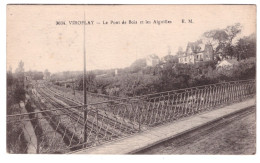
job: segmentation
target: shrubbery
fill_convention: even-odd
[[[220,82],[226,82],[236,80],[254,79],[256,74],[256,63],[255,58],[251,58],[242,60],[236,65],[232,66],[228,68],[217,68],[215,61],[202,62],[194,64],[182,64],[171,62],[166,62],[163,66],[149,67],[143,68],[138,71],[134,73],[130,71],[126,71],[117,75],[107,75],[103,77],[97,77],[93,74],[88,74],[86,78],[87,84],[87,91],[95,93],[100,93],[113,96],[129,97],[152,93],[172,90],[198,86],[212,84]],[[82,76],[77,79],[76,89],[83,90],[83,80]]]
[[[19,103],[21,101],[25,101],[25,91],[23,87],[16,87],[15,91],[14,92],[14,98],[16,103]]]

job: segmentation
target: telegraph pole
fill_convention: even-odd
[[[86,78],[85,80],[86,76],[86,58],[85,43],[85,21],[84,23],[84,44],[83,48],[84,58],[84,66],[83,81],[83,85],[84,101],[84,143],[88,142],[87,141],[87,135],[88,137],[87,132],[87,103],[86,88],[86,80],[85,82]],[[84,13],[84,22],[85,20],[85,11]],[[86,144],[83,146],[86,147]]]

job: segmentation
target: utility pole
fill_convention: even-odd
[[[87,132],[87,103],[86,88],[86,80],[85,82],[86,78],[85,80],[86,76],[86,58],[85,43],[85,21],[84,24],[84,44],[83,48],[84,58],[84,66],[83,81],[83,85],[84,101],[84,109],[83,107],[84,111],[84,143],[88,142],[87,141],[87,135],[88,137]],[[85,11],[84,13],[84,22],[85,20]],[[83,146],[86,147],[86,144]]]

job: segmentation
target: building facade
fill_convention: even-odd
[[[159,65],[160,60],[158,56],[154,54],[153,54],[151,55],[150,55],[145,58],[146,64],[146,66],[152,66],[152,67],[157,65],[158,63]]]
[[[178,57],[178,61],[179,63],[188,64],[193,64],[197,62],[208,61],[213,60],[213,48],[212,46],[208,44],[204,45],[203,44],[199,44],[193,45],[196,43],[188,43],[186,50],[186,52]],[[203,47],[203,51],[202,49]]]

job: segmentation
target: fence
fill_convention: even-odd
[[[85,106],[77,106],[44,110],[35,112],[12,115],[7,116],[7,134],[11,138],[7,140],[9,151],[16,153],[27,153],[29,146],[35,148],[36,153],[66,153],[74,150],[96,146],[103,143],[136,133],[157,125],[176,120],[199,113],[204,111],[213,109],[222,105],[239,101],[255,95],[255,80],[246,80],[244,81],[238,81],[223,83],[209,85],[179,90],[170,91],[131,98],[102,102]],[[37,138],[37,142],[26,139],[31,132],[35,132]],[[27,129],[28,123],[32,123],[33,131]],[[84,112],[86,116],[86,120],[83,118]],[[21,149],[18,152],[13,149]],[[11,137],[15,134],[15,138]]]
[[[196,87],[165,92],[143,96],[143,100],[147,101],[145,109],[142,115],[145,115],[145,117],[141,118],[141,122],[150,126],[162,123],[162,122],[174,120],[184,117],[192,115],[203,111],[212,109],[218,106],[224,105],[228,103],[231,103],[239,101],[249,97],[255,94],[255,80],[246,80],[244,81],[234,81],[225,83],[221,83]]]

